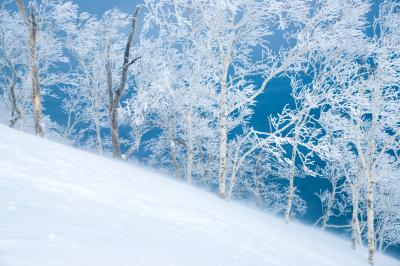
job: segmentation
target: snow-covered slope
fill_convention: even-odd
[[[284,225],[283,220],[237,204],[224,202],[211,194],[159,175],[133,166],[97,156],[0,126],[0,265],[54,266],[69,265],[95,266],[108,265],[112,266],[171,265],[190,266],[237,265],[289,265],[319,266],[340,265],[366,265],[366,250],[355,251],[350,250],[348,241],[299,224]],[[378,256],[377,265],[387,266],[400,265],[399,261],[385,256]]]

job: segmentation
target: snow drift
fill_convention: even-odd
[[[76,266],[127,265],[131,266],[152,265],[250,265],[289,265],[320,266],[339,265],[367,265],[367,252],[363,249],[356,251],[351,250],[349,241],[300,224],[285,225],[283,220],[238,204],[224,202],[211,194],[143,169],[81,151],[0,126],[0,265],[58,266],[67,265]],[[397,260],[378,254],[376,264],[384,266],[399,265]]]

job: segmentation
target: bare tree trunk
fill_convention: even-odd
[[[99,113],[99,107],[97,99],[96,86],[93,81],[92,84],[92,90],[89,89],[89,94],[91,98],[92,102],[92,117],[94,121],[95,124],[96,138],[97,147],[99,154],[103,155],[103,146],[101,134],[100,116]]]
[[[360,227],[359,223],[358,214],[359,199],[361,172],[362,174],[361,170],[359,174],[356,179],[353,185],[352,198],[352,208],[353,206],[352,213],[352,220],[351,224],[352,232],[352,249],[356,249],[358,245],[362,244],[360,240],[361,236]]]
[[[113,149],[113,155],[115,158],[122,159],[121,151],[120,147],[119,130],[119,123],[118,110],[116,106],[118,106],[118,105],[117,101],[113,101],[110,105],[109,113],[110,119],[110,123],[111,137]]]
[[[13,80],[13,84],[10,87],[10,93],[12,105],[13,106],[12,115],[10,121],[10,127],[13,128],[18,121],[21,120],[22,120],[22,113],[20,109],[18,107],[16,94],[15,96],[15,84]]]
[[[10,127],[14,127],[17,121],[22,119],[22,113],[18,106],[16,92],[15,94],[15,90],[17,78],[16,72],[14,66],[7,56],[4,53],[3,58],[11,71],[12,77],[10,87],[9,86],[10,99],[12,107],[12,112],[10,122]]]
[[[236,181],[238,169],[238,159],[237,157],[233,164],[232,169],[228,191],[226,197],[226,199],[230,199],[233,193],[234,188]]]
[[[384,243],[384,238],[386,231],[387,233],[387,228],[389,216],[389,211],[386,207],[385,209],[384,216],[381,226],[379,234],[378,245],[380,253],[381,252],[383,252],[384,248],[383,249]]]
[[[176,148],[174,138],[173,126],[169,126],[167,130],[168,130],[168,140],[170,144],[171,154],[171,159],[174,167],[176,178],[178,179],[182,178],[180,176],[180,168],[177,159],[176,152]]]
[[[107,46],[106,61],[107,83],[109,98],[109,115],[110,127],[113,150],[113,155],[115,158],[122,159],[123,157],[121,153],[120,145],[119,132],[119,124],[118,109],[120,102],[120,100],[123,95],[125,90],[128,77],[128,73],[129,67],[137,61],[140,57],[135,58],[130,61],[130,51],[136,30],[136,21],[140,8],[139,5],[136,9],[132,19],[131,27],[127,43],[126,42],[121,78],[120,83],[118,88],[115,92],[113,86],[113,81],[111,67],[111,38],[109,41],[108,48]]]
[[[103,145],[101,135],[101,128],[100,123],[98,110],[96,105],[95,107],[95,119],[96,135],[97,146],[99,154],[103,155]]]
[[[295,142],[292,149],[292,154],[290,170],[289,183],[289,188],[287,206],[285,213],[285,223],[288,224],[290,219],[290,213],[291,215],[293,201],[294,195],[294,185],[295,167],[295,163],[297,152],[298,140],[298,136],[296,132],[295,135]]]
[[[29,33],[29,39],[30,61],[31,72],[32,86],[32,102],[34,114],[34,118],[35,128],[36,135],[43,137],[44,133],[41,123],[42,114],[41,95],[40,87],[39,68],[37,62],[36,46],[37,40],[37,33],[39,29],[36,21],[34,5],[30,5],[30,9],[31,13],[29,17],[21,0],[16,0],[16,3],[26,25]]]
[[[96,138],[96,142],[98,153],[102,155],[103,153],[103,143],[101,135],[100,114],[99,107],[100,105],[98,104],[99,100],[99,85],[94,81],[98,79],[98,78],[99,77],[95,76],[88,71],[86,65],[85,61],[80,58],[81,57],[76,57],[76,58],[80,63],[84,71],[84,76],[85,74],[86,79],[91,80],[87,83],[89,84],[88,94],[89,94],[92,106],[91,107],[92,111],[92,115],[91,115],[95,125]],[[107,75],[108,73],[108,68],[107,70]],[[107,52],[108,54],[108,49]]]
[[[256,171],[255,176],[256,174],[255,180],[256,178],[256,183],[258,198],[258,202],[260,206],[265,203],[265,195],[264,182],[263,175],[261,159],[263,153],[261,149],[257,158],[256,167]]]
[[[230,178],[229,187],[227,192],[226,199],[230,199],[235,185],[237,172],[238,170],[239,158],[239,154],[241,145],[241,141],[237,141],[239,142],[236,145],[235,154],[233,159],[232,172]]]
[[[323,215],[322,224],[322,228],[324,231],[331,215],[332,207],[335,198],[337,186],[337,183],[336,178],[332,184],[332,190],[329,196],[327,206],[326,212],[324,216]]]
[[[230,199],[231,196],[233,192],[237,177],[237,172],[238,174],[239,170],[246,158],[256,151],[260,146],[261,145],[253,145],[250,149],[246,150],[240,157],[240,152],[242,145],[247,139],[251,137],[252,133],[252,131],[251,131],[243,138],[238,140],[236,144],[235,152],[232,164],[232,171],[231,173],[229,187],[227,191],[226,198],[226,199]]]
[[[220,128],[220,159],[219,180],[219,197],[225,199],[226,197],[226,181],[227,159],[227,100],[226,81],[222,82],[220,100],[220,112],[219,116]]]
[[[201,173],[200,174],[202,182],[205,184],[208,182],[208,173],[210,172],[208,168],[205,164],[206,159],[203,153],[203,148],[201,143],[199,143],[197,148],[198,152],[199,159],[198,162],[199,166],[197,167],[200,168]]]
[[[359,197],[361,182],[365,177],[366,171],[366,161],[362,147],[361,142],[360,130],[359,123],[358,119],[354,126],[355,132],[355,142],[357,150],[358,156],[358,174],[355,181],[353,186],[352,197],[353,212],[352,213],[352,249],[356,249],[357,245],[361,244],[361,231],[358,216],[359,201]]]
[[[144,134],[144,133],[139,131],[139,130],[133,122],[131,125],[135,138],[135,141],[133,145],[122,155],[123,160],[127,160],[130,156],[130,155],[136,151],[138,151],[140,147],[142,138]]]
[[[17,98],[15,91],[16,84],[17,80],[17,77],[14,65],[8,57],[6,53],[6,49],[3,41],[3,53],[1,56],[5,62],[11,73],[11,79],[7,78],[7,81],[10,83],[9,88],[9,97],[12,107],[10,122],[9,127],[13,128],[18,120],[22,119],[22,113],[18,107]]]
[[[187,116],[187,129],[188,127],[187,138],[187,168],[186,179],[188,184],[192,184],[192,171],[194,154],[193,149],[193,139],[192,110],[192,105],[193,104],[189,103],[189,108]]]
[[[375,245],[375,235],[374,218],[375,220],[374,213],[374,181],[375,183],[374,177],[372,171],[372,169],[368,169],[367,174],[368,179],[367,182],[368,182],[367,187],[367,226],[368,234],[367,232],[368,238],[368,247],[369,255],[368,260],[369,264],[373,265],[374,263]]]
[[[110,40],[107,48],[106,59],[107,84],[108,91],[109,97],[109,107],[108,109],[109,113],[109,117],[111,136],[112,143],[113,149],[113,155],[115,158],[122,159],[120,148],[119,136],[118,123],[118,114],[117,109],[119,105],[119,99],[115,99],[118,97],[114,92],[113,87],[113,81],[111,67],[111,40]]]
[[[44,132],[41,123],[42,114],[41,95],[39,77],[39,71],[37,63],[36,50],[36,36],[38,29],[35,18],[34,14],[34,10],[32,10],[33,6],[31,6],[31,12],[32,30],[30,40],[31,67],[32,83],[33,93],[32,97],[34,113],[35,127],[36,134],[42,137],[44,136]]]

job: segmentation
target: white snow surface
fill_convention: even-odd
[[[282,219],[240,204],[226,202],[210,193],[149,171],[124,163],[85,152],[5,127],[0,125],[0,266],[24,265],[28,266],[97,266],[108,265],[112,266],[173,265],[181,266],[258,265],[317,266],[343,265],[350,266],[367,265],[367,252],[365,248],[355,251],[351,250],[349,241],[307,226],[295,223],[286,226]],[[395,259],[378,254],[376,264],[383,266],[400,265]]]

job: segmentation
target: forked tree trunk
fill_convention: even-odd
[[[34,123],[36,135],[43,137],[44,136],[44,132],[41,124],[42,114],[41,94],[40,87],[39,69],[37,61],[37,33],[39,30],[36,20],[35,14],[35,10],[33,4],[30,5],[30,17],[27,13],[23,4],[20,0],[16,0],[16,3],[21,14],[28,31],[29,35],[29,41],[30,63],[30,67],[32,87],[32,103],[34,115]]]
[[[16,95],[15,90],[17,79],[16,71],[15,70],[14,66],[7,56],[4,53],[3,57],[10,70],[12,75],[11,82],[9,89],[9,94],[12,107],[12,110],[10,122],[9,127],[13,128],[18,120],[22,120],[22,111],[19,109]]]
[[[118,109],[120,102],[120,100],[123,95],[125,90],[128,77],[128,73],[129,67],[137,61],[141,57],[138,57],[130,61],[130,52],[132,45],[133,40],[136,30],[136,25],[137,17],[140,9],[139,6],[136,9],[132,19],[131,27],[128,39],[125,48],[124,58],[123,62],[122,71],[120,82],[117,90],[114,91],[113,81],[111,67],[111,38],[109,41],[106,54],[106,62],[107,84],[108,91],[109,97],[109,121],[110,125],[111,137],[113,149],[113,155],[115,158],[122,159],[123,157],[121,153],[120,145],[119,130],[119,124]]]
[[[322,220],[322,230],[325,230],[330,217],[332,213],[332,208],[334,201],[336,193],[337,187],[337,182],[335,179],[332,184],[332,190],[329,196],[327,204],[326,212]]]

